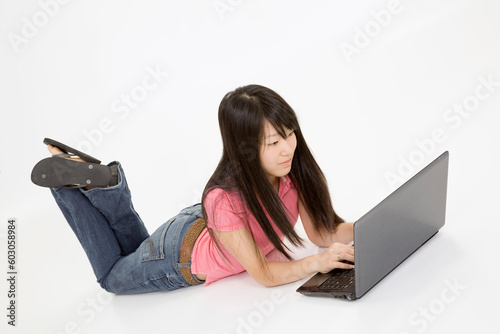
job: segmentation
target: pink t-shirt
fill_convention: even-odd
[[[287,259],[279,252],[271,252],[276,249],[266,236],[259,224],[237,192],[231,192],[216,188],[206,196],[204,205],[208,218],[208,227],[219,231],[233,231],[245,227],[247,218],[250,225],[256,242],[263,254],[271,261]],[[229,262],[219,251],[207,230],[204,230],[195,244],[192,253],[191,271],[195,274],[203,274],[207,275],[205,286],[225,277],[245,271],[244,267],[226,250],[224,246],[220,244],[226,252]],[[290,222],[294,227],[298,219],[298,195],[297,190],[288,176],[280,178],[279,195],[289,215]],[[274,228],[281,240],[285,237],[271,220]]]

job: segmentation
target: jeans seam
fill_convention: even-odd
[[[180,250],[180,246],[178,250],[177,250],[177,246],[179,233],[178,232],[180,227],[181,230],[184,224],[178,224],[176,228],[176,230],[174,236],[175,237],[172,243],[172,249],[171,253],[173,257],[174,263],[175,264],[177,264]],[[175,271],[176,269],[177,274],[181,274],[179,269],[178,269],[176,265],[174,265]]]
[[[176,219],[174,217],[170,222],[164,229],[162,232],[160,239],[160,256],[161,258],[165,258],[165,254],[164,249],[166,235],[167,231],[170,226]]]
[[[105,288],[105,290],[106,290],[113,293],[117,294],[121,294],[125,293],[129,291],[132,291],[144,286],[148,285],[148,282],[146,282],[130,288],[122,290],[110,291]]]
[[[167,275],[169,274],[165,274],[159,277],[150,277],[147,281],[147,282],[136,285],[137,286],[126,288],[128,289],[110,291],[106,289],[105,284],[101,286],[109,292],[117,294],[121,294],[129,292],[146,286],[153,282],[164,279],[166,278],[171,285],[175,286],[179,286],[183,287],[187,285],[183,284],[176,284],[169,279],[171,278]],[[163,289],[158,289],[155,291],[160,291]]]

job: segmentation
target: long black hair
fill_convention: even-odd
[[[218,113],[219,125],[223,143],[222,157],[216,169],[205,187],[202,198],[202,206],[204,217],[208,219],[204,204],[207,193],[216,188],[238,192],[270,241],[280,252],[290,259],[289,248],[282,242],[265,213],[265,210],[275,225],[294,246],[302,245],[303,241],[297,234],[289,220],[285,207],[261,166],[259,153],[264,140],[264,127],[266,120],[273,126],[281,137],[287,138],[286,130],[293,130],[296,137],[297,143],[289,176],[298,191],[299,197],[309,214],[317,230],[334,233],[343,220],[334,212],[326,179],[304,140],[295,112],[283,98],[271,89],[258,85],[247,85],[226,94],[220,104]],[[210,228],[209,233],[220,251],[223,251],[215,235]],[[247,227],[253,237],[252,230],[247,220]]]

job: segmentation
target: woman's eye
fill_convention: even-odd
[[[275,146],[278,142],[279,141],[276,141],[269,144],[271,146]]]

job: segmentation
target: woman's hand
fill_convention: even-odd
[[[315,255],[315,261],[312,263],[317,267],[313,270],[317,272],[326,273],[336,268],[343,269],[350,269],[354,268],[354,265],[342,262],[340,261],[348,261],[354,263],[354,247],[339,242],[335,242],[329,247],[324,251],[320,253]]]

